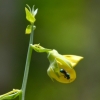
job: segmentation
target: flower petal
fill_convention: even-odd
[[[72,67],[75,67],[78,62],[82,59],[83,59],[83,57],[74,55],[62,55],[71,63]]]
[[[56,59],[55,58],[54,62],[50,63],[50,65],[47,71],[48,75],[51,77],[52,75],[52,78],[58,77],[59,78],[60,77],[59,72],[60,70],[57,63]],[[54,75],[51,73],[52,71],[54,74]],[[55,77],[55,75],[56,75],[56,76]]]
[[[58,62],[58,59],[55,59],[55,61],[51,63],[50,64],[49,68],[48,68],[47,72],[49,76],[52,80],[54,79],[58,81],[58,82],[65,83],[69,83],[75,80],[76,76],[76,73],[73,68],[67,67],[69,66],[65,63],[67,62],[62,62],[64,63],[60,62],[60,59]],[[60,69],[63,69],[67,71],[70,75],[70,79],[68,79],[64,76],[65,75],[60,72]]]

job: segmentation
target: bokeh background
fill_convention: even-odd
[[[71,54],[83,56],[84,58],[75,68],[77,75],[77,77],[75,81],[69,84],[64,84],[57,82],[52,82],[50,78],[48,77],[47,73],[47,69],[49,65],[49,62],[45,53],[40,54],[34,51],[33,52],[30,68],[26,94],[26,100],[100,100],[100,1],[98,0],[0,0],[0,94],[2,94],[12,90],[14,88],[20,89],[21,87],[23,77],[24,69],[26,58],[27,50],[29,39],[29,35],[25,35],[25,29],[28,23],[28,22],[25,18],[25,13],[24,8],[27,3],[32,7],[32,5],[39,9],[38,13],[36,16],[36,20],[35,24],[37,28],[36,28],[34,36],[34,43],[41,43],[41,45],[47,48],[54,49],[58,50],[60,54]]]

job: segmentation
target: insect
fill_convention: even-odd
[[[60,69],[60,72],[63,73],[65,78],[70,79],[70,74],[63,69]]]

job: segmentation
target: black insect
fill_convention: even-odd
[[[64,69],[60,69],[60,72],[63,73],[65,78],[70,79],[70,74],[66,71]]]

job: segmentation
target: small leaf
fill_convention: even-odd
[[[36,13],[37,15],[38,9],[34,10],[34,6],[33,4],[32,11],[32,13],[35,17]]]
[[[34,15],[32,15],[32,13],[25,7],[26,14],[26,18],[29,22],[33,24],[35,21],[36,20]]]
[[[26,27],[25,34],[30,34],[32,29],[32,25],[29,25]]]

